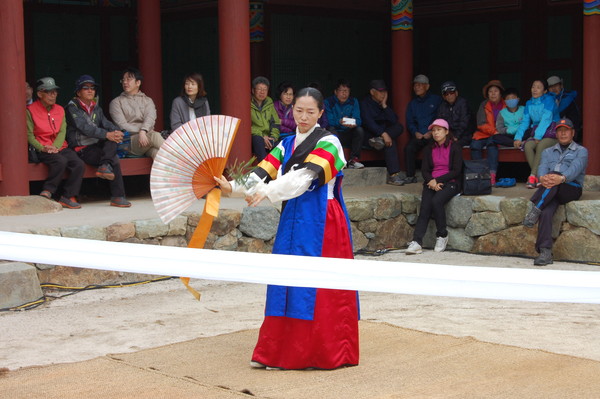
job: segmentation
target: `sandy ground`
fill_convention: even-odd
[[[199,280],[191,282],[202,294],[201,302],[194,299],[177,279],[147,285],[84,292],[54,301],[32,310],[0,314],[0,368],[16,369],[27,366],[80,361],[112,353],[131,352],[207,336],[211,336],[259,327],[262,320],[265,285]],[[470,336],[482,341],[542,350],[600,361],[600,305],[540,303],[420,296],[361,292],[362,320],[380,321],[416,330],[460,337]],[[436,254],[428,250],[425,254],[409,257],[411,262],[432,262],[445,264],[531,268],[531,259],[485,256],[451,252]],[[598,266],[558,262],[551,266],[556,269],[600,271]],[[401,252],[393,252],[374,259],[385,261],[406,261],[408,256]],[[239,353],[243,357],[250,358],[250,353]]]

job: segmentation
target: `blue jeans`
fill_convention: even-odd
[[[490,173],[496,173],[498,166],[499,151],[497,145],[512,146],[514,137],[502,134],[497,134],[484,139],[472,140],[470,145],[471,151],[471,156],[473,160],[482,159],[482,151],[485,147],[487,150],[487,157],[490,170]]]

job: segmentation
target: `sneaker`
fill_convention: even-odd
[[[443,252],[446,248],[448,241],[448,236],[444,237],[437,237],[436,239],[436,243],[434,249],[435,252]]]
[[[370,146],[377,150],[382,150],[385,146],[385,142],[382,137],[373,137],[369,139],[368,142]]]
[[[416,241],[412,241],[408,244],[408,248],[405,250],[405,254],[410,254],[408,255],[415,254],[421,254],[422,252],[422,248],[420,244],[419,245]]]
[[[250,367],[255,368],[266,368],[266,365],[263,364],[259,362],[254,361],[250,361]]]
[[[115,177],[111,165],[107,164],[104,164],[99,167],[98,168],[96,172],[96,177],[112,181]]]
[[[347,167],[351,169],[361,169],[365,167],[364,164],[360,163],[357,158],[352,158],[348,163]]]
[[[527,188],[532,189],[536,188],[539,182],[536,176],[530,175],[527,181],[526,186]]]
[[[416,176],[408,176],[401,180],[403,180],[403,184],[407,184],[416,183],[417,181],[417,180]]]
[[[553,262],[551,248],[540,248],[540,255],[534,259],[534,265],[539,266],[543,266],[554,263]]]
[[[63,208],[74,209],[80,209],[81,205],[77,202],[75,197],[70,197],[70,198],[63,196],[62,195],[59,201]]]
[[[523,221],[523,225],[527,227],[532,228],[538,220],[541,213],[541,209],[540,209],[535,206],[533,206],[531,210],[529,212],[525,217]]]
[[[505,188],[512,187],[516,185],[516,179],[514,178],[500,178],[496,183],[495,187],[500,187]]]
[[[111,199],[110,206],[112,206],[124,208],[131,207],[131,203],[128,201],[127,201],[125,197],[112,197]]]
[[[491,173],[490,175],[491,185],[493,187],[497,186],[496,185],[496,175],[495,173]]]
[[[401,186],[405,183],[403,183],[403,179],[400,177],[399,173],[397,173],[390,175],[387,179],[387,184],[399,186]]]
[[[43,190],[39,195],[47,199],[52,199],[52,194],[51,192],[47,190]]]

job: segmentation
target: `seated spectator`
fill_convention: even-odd
[[[350,96],[351,86],[347,80],[341,79],[338,82],[333,96],[328,97],[325,101],[325,109],[329,123],[329,131],[337,135],[344,147],[350,147],[351,151],[348,163],[347,164],[348,168],[364,168],[363,164],[359,162],[361,150],[364,140],[365,133],[361,126],[361,119],[359,103],[357,99]]]
[[[26,106],[31,105],[29,104],[33,103],[33,89],[26,80],[25,84],[26,100]]]
[[[293,108],[292,104],[294,99],[294,93],[295,91],[293,86],[290,82],[284,81],[278,87],[278,97],[279,99],[274,102],[275,109],[280,119],[280,134],[279,139],[282,140],[287,137],[296,134],[296,123],[293,116]]]
[[[272,99],[268,95],[270,83],[267,78],[260,76],[255,78],[252,82],[251,115],[252,150],[256,157],[258,162],[265,158],[268,152],[272,150],[279,139],[280,132],[279,131],[280,120],[275,109]]]
[[[468,146],[471,141],[473,132],[470,127],[471,116],[467,100],[459,95],[457,85],[452,81],[446,81],[441,86],[441,91],[443,100],[438,109],[437,118],[443,119],[447,121],[449,125],[450,131],[455,140],[462,146]]]
[[[210,110],[209,103],[206,97],[207,94],[204,87],[203,76],[196,72],[188,74],[184,77],[182,90],[179,96],[173,100],[170,115],[170,127],[172,132],[185,123],[197,118],[210,115]]]
[[[530,175],[525,186],[532,189],[539,186],[538,173],[538,167],[540,163],[543,150],[552,146],[556,143],[556,138],[555,125],[559,118],[556,104],[553,97],[547,94],[547,82],[539,79],[534,81],[531,88],[532,98],[526,102],[523,118],[515,136],[514,146],[518,148],[524,148],[527,161],[531,169]]]
[[[65,139],[67,127],[64,108],[56,103],[57,96],[59,88],[52,77],[44,77],[37,81],[36,90],[38,99],[28,106],[26,112],[26,118],[28,141],[38,153],[39,160],[48,166],[48,177],[45,181],[40,195],[50,200],[55,193],[67,169],[70,173],[63,186],[63,192],[58,202],[65,208],[74,209],[82,208],[75,198],[79,193],[85,168],[84,163],[68,145]]]
[[[117,151],[118,144],[122,142],[124,135],[122,131],[105,117],[100,105],[95,102],[97,87],[94,77],[87,75],[81,75],[75,83],[75,96],[66,106],[67,134],[69,145],[85,163],[98,167],[95,176],[109,181],[111,196],[110,206],[118,207],[130,207],[131,203],[126,200],[123,179]]]
[[[552,76],[547,79],[548,90],[548,94],[554,97],[557,105],[559,117],[565,119],[570,119],[573,123],[575,128],[576,140],[577,141],[581,142],[582,138],[581,130],[582,128],[582,116],[575,100],[577,96],[577,91],[566,91],[563,86],[563,79],[557,76]]]
[[[383,150],[388,174],[387,184],[398,185],[403,185],[402,180],[399,174],[400,168],[398,156],[396,139],[403,133],[403,126],[398,122],[398,118],[394,111],[387,105],[388,97],[388,93],[386,85],[383,80],[374,80],[370,82],[370,92],[360,103],[361,118],[363,127],[367,136],[370,137],[369,144],[377,150]]]
[[[497,145],[494,141],[493,136],[497,134],[496,121],[501,110],[505,108],[505,103],[502,97],[504,88],[499,80],[491,80],[484,86],[482,91],[485,99],[480,105],[476,117],[477,125],[477,129],[474,134],[471,144],[471,156],[473,160],[482,159],[482,150],[487,147],[487,157],[490,171],[491,183],[493,187],[496,183],[496,177],[498,162],[498,150]]]
[[[424,75],[417,75],[413,81],[413,89],[415,96],[408,104],[406,114],[406,122],[408,130],[410,134],[410,139],[405,148],[406,176],[402,181],[402,184],[408,184],[417,182],[416,171],[417,153],[431,142],[431,133],[428,128],[435,118],[442,100],[440,96],[428,93],[430,86],[428,77]]]
[[[130,153],[136,156],[148,156],[154,158],[165,141],[159,132],[154,131],[157,114],[154,102],[140,90],[143,79],[141,72],[134,68],[129,68],[124,71],[121,81],[123,91],[119,96],[112,100],[109,106],[109,113],[114,123],[122,130],[129,132],[131,136],[131,148]]]
[[[419,216],[414,230],[413,239],[407,246],[406,254],[417,254],[422,253],[423,238],[424,238],[430,218],[433,214],[436,226],[436,242],[434,252],[443,252],[448,242],[448,234],[446,220],[445,205],[456,195],[460,193],[460,185],[463,160],[462,153],[462,146],[452,138],[452,134],[449,130],[449,124],[444,119],[437,119],[426,129],[432,132],[432,143],[426,147],[424,151],[421,171],[424,179]]]
[[[574,125],[568,118],[559,121],[556,127],[557,144],[543,151],[539,171],[541,187],[532,196],[531,201],[534,205],[525,218],[523,224],[528,227],[533,227],[539,219],[538,233],[535,248],[540,255],[534,260],[534,265],[541,266],[553,263],[552,254],[552,222],[553,216],[560,204],[565,204],[581,197],[584,178],[588,160],[588,152],[586,148],[574,142]]]
[[[320,127],[324,129],[329,130],[330,125],[329,122],[326,112],[323,112],[321,116],[319,118],[317,122]],[[314,88],[318,90],[322,94],[324,92],[319,82],[311,82],[306,86],[309,87]]]

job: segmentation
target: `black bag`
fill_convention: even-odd
[[[463,195],[486,195],[491,194],[492,190],[489,166],[487,159],[483,159],[479,160],[464,160],[464,174]]]
[[[37,150],[31,145],[28,145],[28,159],[29,163],[40,163],[41,161],[39,159]]]

